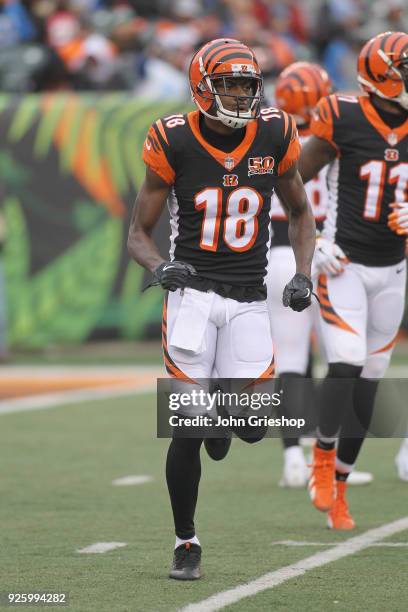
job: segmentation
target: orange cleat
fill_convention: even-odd
[[[328,527],[332,529],[343,530],[350,530],[356,527],[355,522],[349,512],[348,505],[345,495],[347,484],[345,481],[336,481],[337,494],[335,502],[328,514]]]
[[[334,449],[328,451],[318,448],[316,444],[313,446],[312,469],[308,485],[309,494],[314,505],[319,511],[327,512],[331,509],[335,501],[335,462],[336,450]]]

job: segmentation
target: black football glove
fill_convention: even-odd
[[[300,312],[311,305],[313,285],[310,279],[305,275],[301,273],[296,273],[289,283],[285,287],[283,293],[283,305],[287,308],[289,305],[292,310]]]
[[[188,279],[192,276],[197,275],[197,272],[192,265],[184,262],[175,260],[175,261],[164,262],[161,264],[154,270],[153,275],[155,280],[155,284],[160,284],[163,289],[174,291],[179,288],[184,288],[188,283]]]

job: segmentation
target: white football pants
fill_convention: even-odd
[[[318,324],[319,312],[317,301],[313,296],[312,301],[312,306],[301,312],[296,312],[282,304],[282,296],[285,285],[291,280],[296,271],[296,266],[294,254],[292,248],[288,246],[271,248],[266,280],[268,295],[267,301],[270,318],[275,357],[275,363],[277,374],[293,372],[305,375],[309,357],[312,328],[316,328]]]
[[[354,365],[363,366],[362,377],[377,379],[383,377],[388,366],[404,311],[406,272],[406,261],[386,267],[370,267],[354,263],[349,263],[342,274],[337,276],[319,275],[318,292],[321,301],[320,310],[321,315],[320,322],[321,332],[329,363],[342,362]]]
[[[183,291],[168,292],[165,300],[163,318],[163,349],[166,368],[171,377],[182,379],[210,378],[216,372],[218,377],[226,378],[256,379],[273,377],[273,351],[269,319],[266,301],[248,302],[243,303],[229,298],[224,298],[213,292],[202,292],[188,287]]]

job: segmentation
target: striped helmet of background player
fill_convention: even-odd
[[[261,101],[263,96],[263,80],[257,60],[252,50],[242,43],[234,39],[217,39],[206,44],[193,56],[189,70],[189,76],[192,99],[202,113],[212,119],[219,120],[227,126],[233,128],[242,128],[250,121],[259,117]],[[231,79],[251,79],[250,95],[236,95],[230,93]],[[231,98],[234,104],[231,110],[224,106],[221,98]]]
[[[333,89],[331,81],[328,74],[323,68],[316,64],[307,62],[296,62],[287,67],[280,75],[276,83],[275,94],[277,105],[286,112],[294,116],[297,124],[298,128],[309,124],[311,116],[311,112],[321,98],[331,94]]]
[[[380,97],[397,103],[406,110],[408,110],[408,34],[401,32],[386,32],[376,36],[367,42],[362,49],[358,58],[358,80],[363,90],[369,93],[374,93]]]

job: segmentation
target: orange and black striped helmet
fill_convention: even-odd
[[[306,62],[296,62],[284,69],[279,76],[276,84],[275,93],[276,103],[278,107],[293,115],[298,125],[309,123],[311,112],[321,98],[332,93],[332,83],[326,71],[317,64]]]
[[[363,90],[377,95],[383,98],[392,100],[400,104],[403,108],[408,110],[408,34],[401,32],[385,32],[374,37],[365,44],[358,57],[358,80]]]
[[[238,40],[224,38],[210,41],[197,51],[191,61],[189,71],[190,88],[193,100],[203,114],[213,119],[219,120],[229,127],[238,128],[243,127],[249,121],[258,117],[260,112],[260,105],[263,93],[263,80],[257,60],[252,50]],[[251,95],[237,95],[229,93],[228,80],[237,78],[251,79]],[[224,107],[220,96],[229,98],[233,103],[231,109]]]

